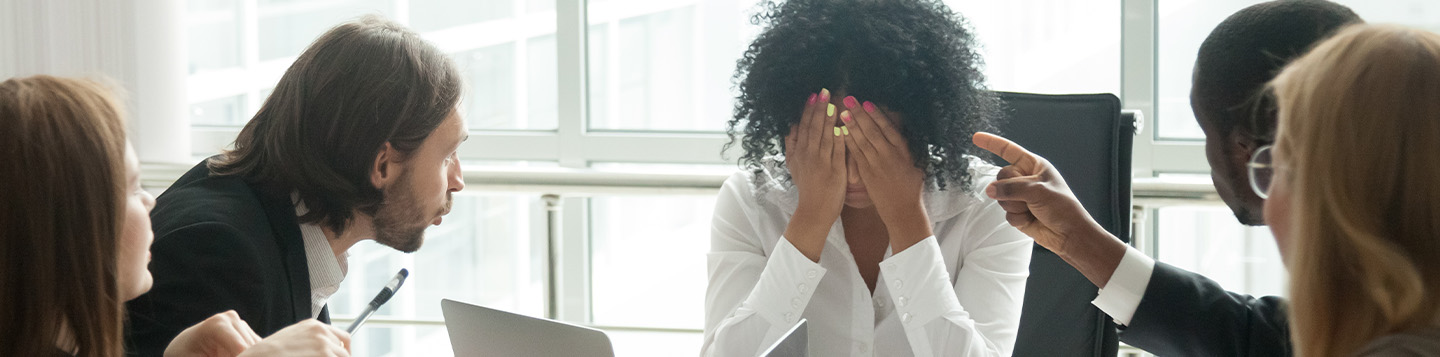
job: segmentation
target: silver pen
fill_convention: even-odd
[[[405,281],[408,276],[408,270],[402,268],[395,276],[379,293],[367,306],[362,312],[354,321],[347,330],[347,333],[354,334],[363,323],[371,317],[378,308],[389,300]]]

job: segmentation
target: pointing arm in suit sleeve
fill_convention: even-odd
[[[1227,291],[1214,281],[1201,275],[1163,263],[1157,262],[1147,288],[1128,326],[1122,328],[1119,335],[1121,341],[1155,354],[1165,356],[1185,355],[1202,356],[1287,356],[1291,354],[1285,300],[1272,296],[1257,298]]]

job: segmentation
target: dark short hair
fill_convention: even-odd
[[[735,77],[739,90],[734,117],[728,122],[729,146],[738,143],[744,151],[739,164],[755,172],[761,169],[764,160],[783,151],[783,139],[793,123],[798,123],[807,96],[826,88],[885,106],[902,115],[901,131],[918,166],[943,189],[948,183],[970,188],[970,162],[963,155],[976,153],[969,140],[975,131],[993,130],[1000,103],[996,96],[984,88],[983,62],[976,48],[976,40],[962,17],[937,0],[792,0],[781,3],[765,1],[752,21],[765,27],[740,59]]]
[[[1195,65],[1193,92],[1217,112],[1209,112],[1206,117],[1221,134],[1228,134],[1237,129],[1259,142],[1266,143],[1272,142],[1276,123],[1275,104],[1265,91],[1266,85],[1284,66],[1345,25],[1362,22],[1361,18],[1347,7],[1326,0],[1278,0],[1253,5],[1231,15],[1216,27],[1202,43]]]
[[[208,163],[214,175],[238,175],[266,190],[282,193],[296,192],[309,211],[298,219],[302,222],[317,222],[340,232],[355,210],[372,213],[382,201],[383,193],[372,185],[368,176],[378,152],[388,143],[405,156],[419,148],[424,139],[455,109],[461,95],[461,80],[455,64],[441,51],[401,25],[373,15],[336,26],[322,35],[291,65],[253,119],[241,131],[232,149]]]

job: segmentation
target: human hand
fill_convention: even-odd
[[[829,103],[830,93],[826,88],[819,93],[811,95],[802,113],[801,121],[790,128],[790,132],[785,139],[785,163],[799,196],[798,207],[787,228],[785,235],[795,247],[814,261],[818,261],[827,233],[843,208],[846,183],[845,152],[845,141],[837,139],[841,131],[834,124],[836,106]]]
[[[853,97],[845,97],[844,102],[846,109],[840,116],[848,131],[845,142],[857,164],[859,173],[865,184],[866,189],[890,235],[892,250],[897,253],[919,241],[933,235],[922,200],[925,173],[916,166],[907,141],[884,112],[871,102],[860,103]]]
[[[238,315],[233,309],[212,316],[201,322],[182,331],[167,347],[164,353],[165,357],[214,357],[218,356],[231,357],[238,355],[251,346],[262,340]]]
[[[973,142],[979,147],[996,154],[1012,164],[1002,168],[995,182],[988,185],[985,190],[988,196],[999,201],[1001,207],[1007,212],[1006,219],[1013,226],[1035,239],[1037,243],[1058,254],[1066,255],[1070,236],[1105,231],[1090,216],[1072,192],[1059,172],[1047,160],[1004,138],[990,133],[978,132],[973,137]]]
[[[247,349],[240,356],[246,357],[257,356],[342,357],[349,356],[350,342],[350,335],[346,332],[317,320],[309,319],[284,328]]]

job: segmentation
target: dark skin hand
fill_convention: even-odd
[[[787,225],[784,235],[800,252],[812,261],[818,262],[831,226],[838,219],[843,206],[846,187],[845,144],[836,134],[839,129],[834,126],[835,108],[829,101],[830,91],[822,89],[821,93],[812,95],[807,101],[800,122],[792,127],[786,138],[786,165],[799,194],[799,202],[796,212]]]
[[[887,230],[892,253],[897,254],[933,234],[922,200],[925,177],[924,172],[915,166],[905,138],[899,132],[883,110],[870,102],[860,103],[852,97],[847,97],[845,101],[846,110],[839,115],[846,124],[848,135],[843,135],[846,145],[857,164],[859,174],[866,184],[866,190]]]
[[[1057,170],[1048,161],[1005,138],[981,131],[972,137],[975,145],[999,156],[1012,164],[1001,169],[995,181],[986,187],[986,195],[997,200],[1006,213],[1006,219],[1013,226],[1034,239],[1036,243],[1054,252],[1084,275],[1098,287],[1105,287],[1125,253],[1128,245],[1106,231],[1090,217]]]

